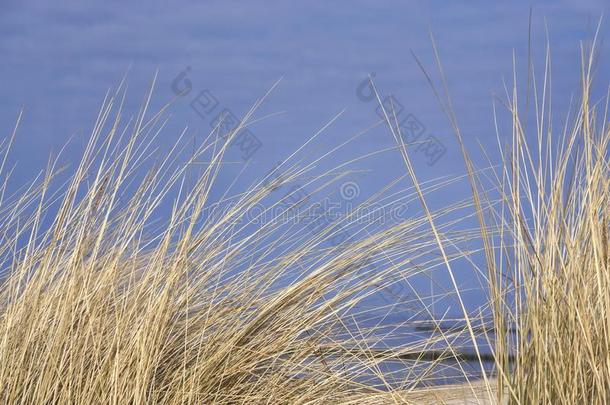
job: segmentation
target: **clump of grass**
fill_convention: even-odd
[[[551,113],[550,86],[550,60],[547,48],[547,61],[540,87],[544,90],[534,93],[535,116],[530,116],[530,128],[526,120],[527,108],[519,104],[516,86],[508,97],[507,107],[512,119],[512,148],[504,152],[503,168],[497,173],[496,182],[501,185],[502,208],[494,210],[494,226],[500,233],[498,238],[489,237],[487,250],[491,299],[490,304],[495,318],[497,361],[500,372],[498,392],[512,403],[531,404],[607,404],[610,400],[610,271],[608,236],[610,184],[608,149],[610,130],[607,125],[608,98],[597,103],[593,98],[594,46],[583,48],[581,87],[579,101],[563,127],[553,126],[555,120]],[[507,360],[514,355],[514,365]]]
[[[608,238],[610,215],[610,190],[608,94],[594,100],[594,78],[597,35],[589,46],[583,45],[580,83],[581,95],[560,127],[552,113],[550,47],[547,41],[545,69],[542,79],[536,77],[531,60],[528,69],[527,101],[519,103],[516,72],[512,92],[507,90],[505,106],[511,119],[512,145],[501,151],[501,164],[489,161],[493,173],[491,180],[499,198],[487,190],[467,151],[456,118],[436,46],[434,52],[442,83],[442,92],[435,86],[429,73],[418,60],[456,135],[464,160],[473,196],[473,205],[480,224],[480,242],[486,258],[488,300],[487,307],[493,318],[493,328],[481,330],[493,347],[497,378],[484,380],[483,391],[476,399],[519,404],[605,404],[610,402],[610,246]],[[469,333],[477,350],[474,322],[481,320],[462,306],[464,331]],[[400,145],[401,138],[392,109],[385,114],[386,123]],[[404,143],[401,149],[409,173],[417,188],[417,179]],[[438,249],[441,254],[447,244],[436,236]],[[461,304],[459,287],[454,283],[456,297]],[[448,274],[453,277],[449,261],[445,260]],[[501,126],[496,115],[499,143]],[[434,219],[427,215],[434,233]],[[422,204],[427,205],[423,195],[419,193]],[[531,107],[535,114],[528,118]],[[473,396],[477,392],[471,384]]]
[[[184,165],[175,164],[183,152],[180,141],[164,158],[153,159],[153,142],[163,126],[163,111],[147,117],[148,100],[137,118],[123,125],[121,112],[124,95],[122,89],[105,101],[79,164],[63,184],[56,159],[36,182],[14,195],[3,197],[0,207],[3,237],[0,247],[4,278],[0,292],[0,397],[4,403],[333,403],[357,401],[387,392],[391,401],[408,401],[404,395],[421,384],[442,359],[429,359],[423,353],[437,341],[432,339],[392,348],[380,348],[380,325],[360,322],[366,311],[356,312],[357,304],[389,285],[442,262],[431,253],[436,244],[425,229],[427,218],[414,218],[329,248],[322,243],[350,220],[341,221],[309,237],[297,223],[278,218],[258,226],[245,213],[276,189],[259,184],[240,194],[212,203],[210,195],[228,145],[250,116],[225,140],[214,132]],[[382,366],[388,359],[420,372],[391,385]],[[187,170],[198,158],[208,161],[193,185],[187,186]],[[174,202],[167,221],[154,222],[163,200],[169,198]],[[294,166],[282,169],[281,181],[288,182],[307,172]],[[385,322],[383,334],[398,327]]]
[[[248,123],[253,111],[224,139],[215,130],[184,164],[176,164],[184,153],[185,133],[165,157],[154,159],[153,142],[164,126],[163,110],[148,117],[148,97],[139,115],[125,124],[120,113],[125,94],[122,88],[104,102],[79,166],[66,178],[55,159],[39,179],[9,196],[6,181],[0,186],[1,258],[0,311],[0,397],[4,403],[322,403],[418,403],[464,399],[469,390],[474,399],[527,404],[609,403],[610,399],[610,273],[608,234],[610,183],[608,148],[607,106],[591,102],[593,52],[583,53],[582,94],[576,115],[558,133],[553,125],[547,85],[551,75],[547,59],[542,95],[534,94],[536,141],[530,142],[515,88],[506,104],[512,120],[513,143],[495,177],[501,203],[488,199],[466,150],[450,102],[444,106],[456,134],[465,160],[474,199],[433,212],[426,202],[426,192],[447,184],[427,185],[419,183],[393,111],[380,108],[401,152],[413,185],[405,198],[422,203],[423,214],[380,229],[367,222],[359,231],[350,227],[351,215],[311,234],[290,215],[302,215],[304,200],[290,199],[294,207],[260,224],[250,213],[269,200],[274,213],[273,191],[297,179],[304,179],[318,192],[344,176],[340,171],[316,177],[309,172],[315,164],[277,168],[282,174],[269,184],[268,178],[238,194],[213,201],[213,191],[228,145]],[[391,347],[384,346],[384,339],[399,332],[409,321],[394,323],[372,316],[396,306],[361,309],[360,304],[390,285],[437,267],[447,269],[463,318],[464,327],[446,331],[435,318],[428,325],[439,334]],[[484,369],[477,341],[488,333],[489,327],[473,316],[463,302],[451,263],[474,252],[485,251],[490,312],[493,316],[493,348],[498,378],[462,386],[459,392],[425,387],[439,368],[454,369],[456,375],[468,376],[455,341],[469,337],[480,368]],[[461,219],[442,223],[443,215],[473,207],[474,211],[461,217],[477,217],[480,223],[481,246],[470,250],[457,245],[473,237],[472,229],[454,229]],[[206,162],[199,176],[189,185],[187,171],[200,158]],[[324,243],[348,227],[354,236],[332,246]],[[426,297],[415,296],[425,318],[433,318]],[[155,221],[167,199],[173,201],[166,221]],[[4,171],[14,135],[5,142],[0,173]],[[387,365],[390,361],[401,371],[396,377]]]

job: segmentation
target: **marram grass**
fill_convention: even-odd
[[[184,164],[177,164],[188,143],[181,140],[164,159],[155,158],[150,148],[163,123],[162,112],[146,118],[147,105],[136,119],[126,124],[121,122],[122,89],[105,101],[77,169],[61,184],[56,162],[25,191],[2,200],[2,253],[5,277],[1,290],[0,396],[5,403],[117,403],[121,404],[206,403],[347,403],[395,391],[398,399],[422,384],[441,359],[426,359],[426,350],[439,339],[416,342],[391,350],[372,347],[382,339],[379,326],[362,323],[370,309],[360,309],[357,304],[389,285],[422,271],[413,261],[428,267],[441,265],[443,260],[430,254],[436,247],[426,228],[427,218],[413,218],[380,230],[368,229],[364,235],[331,247],[322,243],[350,221],[349,217],[311,236],[289,217],[281,216],[261,224],[246,214],[281,185],[263,181],[240,194],[224,198],[232,204],[209,201],[229,141],[213,133]],[[381,365],[389,359],[420,370],[420,376],[409,376],[391,387]],[[287,183],[307,173],[307,168],[283,167],[279,181]],[[155,215],[166,198],[173,202],[166,222],[158,222]],[[188,185],[193,162],[208,161],[193,184]],[[324,189],[328,175],[312,186]]]
[[[525,107],[514,88],[507,105],[512,117],[512,148],[505,153],[502,169],[496,172],[495,182],[500,185],[503,203],[501,210],[495,210],[492,221],[501,234],[498,239],[489,238],[487,248],[491,302],[495,317],[498,367],[502,374],[498,387],[513,403],[532,404],[605,404],[610,403],[610,246],[608,237],[610,214],[610,190],[608,98],[604,88],[598,99],[594,99],[595,41],[590,48],[583,47],[580,92],[569,115],[560,127],[552,114],[550,91],[550,61],[549,57],[539,85],[543,90],[535,94],[534,114],[526,118]],[[510,366],[507,360],[509,353],[515,353],[515,362]],[[515,336],[507,332],[512,326],[518,331]]]
[[[169,154],[155,158],[152,145],[163,126],[163,111],[149,117],[147,101],[136,119],[123,123],[121,112],[123,89],[105,100],[79,165],[66,177],[54,160],[40,177],[15,194],[7,194],[5,181],[0,194],[2,281],[0,293],[0,400],[4,403],[43,404],[214,404],[438,403],[464,400],[529,404],[609,403],[610,399],[610,281],[608,232],[610,183],[606,105],[592,101],[592,58],[584,55],[580,104],[563,128],[553,127],[545,71],[542,94],[535,93],[533,124],[525,124],[515,88],[505,105],[512,123],[513,146],[503,151],[503,163],[491,171],[494,190],[485,192],[466,150],[449,102],[446,109],[462,149],[473,198],[437,212],[428,209],[427,192],[436,186],[420,184],[401,135],[393,124],[393,111],[386,111],[386,122],[402,153],[412,185],[405,198],[421,203],[424,213],[382,228],[371,227],[331,248],[323,242],[351,222],[350,216],[314,234],[306,233],[298,223],[281,216],[262,224],[243,214],[269,198],[278,185],[265,181],[225,200],[232,204],[212,202],[212,192],[233,132],[226,141],[214,131],[185,164],[176,164],[185,144],[181,138]],[[456,283],[453,294],[464,314],[465,330],[448,331],[393,348],[379,348],[382,337],[403,326],[362,322],[369,312],[358,305],[384,288],[433,268],[444,269],[453,281],[453,262],[474,252],[455,248],[465,238],[487,257],[485,274],[494,334],[475,326],[476,317],[467,312]],[[475,353],[481,354],[474,338],[486,337],[494,344],[495,376],[454,388],[432,387],[427,379],[449,358],[460,358],[453,343],[458,336],[472,338]],[[308,177],[311,166],[281,167],[280,183],[308,178],[314,189],[322,189],[343,175]],[[455,223],[443,222],[447,213],[466,210],[479,221],[480,229],[456,231]],[[383,367],[390,360],[404,369],[399,382]],[[193,182],[188,173],[199,157],[207,162]],[[166,200],[173,202],[166,221],[155,221]],[[15,132],[4,144],[3,173]],[[433,316],[422,297],[416,297],[424,315]],[[457,374],[468,375],[459,360],[452,366]],[[240,125],[247,126],[251,111]]]

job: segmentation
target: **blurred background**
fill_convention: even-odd
[[[217,181],[217,196],[229,187],[236,193],[256,182],[324,127],[323,131],[293,161],[311,161],[356,136],[312,169],[313,176],[367,154],[374,155],[345,165],[350,171],[329,194],[335,201],[357,205],[389,183],[407,173],[389,129],[380,123],[378,103],[371,95],[367,77],[371,75],[384,102],[394,105],[406,141],[415,144],[410,153],[420,182],[436,182],[466,173],[454,134],[413,54],[429,71],[436,85],[440,84],[430,33],[434,35],[462,134],[479,168],[499,163],[498,143],[510,142],[510,119],[499,101],[506,100],[506,88],[511,92],[514,65],[523,104],[527,96],[529,40],[537,85],[542,84],[547,32],[552,56],[553,123],[564,123],[571,97],[578,97],[581,42],[593,40],[601,15],[610,11],[610,1],[522,1],[500,2],[398,1],[368,2],[364,1],[260,2],[232,1],[181,2],[152,1],[144,3],[55,1],[3,1],[0,6],[0,131],[8,137],[21,109],[25,110],[10,162],[16,166],[12,179],[13,188],[25,183],[43,169],[50,155],[66,147],[60,160],[67,164],[77,163],[104,98],[126,76],[129,90],[124,114],[127,118],[136,114],[155,75],[151,112],[170,102],[167,112],[168,122],[157,141],[160,152],[172,146],[186,127],[188,140],[198,146],[221,117],[227,122],[241,119],[254,103],[280,81],[256,112],[246,134],[228,150],[226,167]],[[470,197],[468,183],[461,179],[428,194],[433,210]],[[459,283],[473,290],[464,293],[470,308],[475,308],[481,297],[480,282],[472,267],[478,258],[460,265]],[[610,25],[602,22],[598,47],[597,76],[604,96],[609,77],[606,39]],[[398,220],[422,214],[416,199],[398,207]],[[396,186],[397,190],[410,188],[411,180],[405,176]],[[496,101],[499,133],[497,138],[493,112]],[[446,273],[440,272],[438,283],[447,283]],[[454,303],[447,303],[450,312],[455,309]],[[487,150],[489,161],[480,150]]]

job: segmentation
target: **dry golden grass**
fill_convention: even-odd
[[[147,100],[139,116],[128,124],[120,122],[124,91],[120,90],[105,101],[79,165],[64,184],[54,185],[57,162],[52,162],[44,176],[21,193],[2,199],[2,254],[6,277],[0,292],[0,399],[7,403],[156,403],[343,403],[390,390],[399,399],[423,383],[445,354],[430,359],[425,350],[446,336],[384,350],[372,347],[382,339],[380,328],[360,322],[368,310],[357,309],[358,303],[389,285],[443,261],[432,254],[436,242],[425,229],[428,218],[413,218],[329,248],[322,243],[347,224],[349,217],[310,236],[293,220],[282,215],[260,225],[244,214],[278,188],[259,185],[233,197],[225,196],[232,204],[209,203],[210,194],[228,144],[214,132],[186,164],[176,164],[187,142],[178,143],[165,158],[154,160],[150,149],[163,124],[161,112],[146,119]],[[420,371],[391,386],[380,365],[389,359]],[[193,185],[187,186],[187,169],[199,158],[209,161]],[[309,166],[282,168],[282,183],[305,177]],[[167,222],[154,222],[156,212],[166,197],[174,202]],[[309,180],[315,190],[323,188],[345,174],[340,172]],[[462,203],[443,212],[464,208]]]
[[[512,145],[502,151],[502,164],[489,163],[494,168],[491,182],[498,187],[499,202],[481,189],[484,184],[464,145],[436,47],[434,49],[443,91],[438,91],[429,74],[419,62],[452,126],[461,149],[473,196],[473,204],[480,226],[481,245],[485,253],[487,269],[488,306],[493,316],[493,335],[483,332],[493,345],[498,378],[493,380],[483,379],[488,394],[474,400],[521,404],[606,404],[610,402],[610,246],[608,241],[610,208],[609,204],[610,192],[608,93],[601,93],[598,100],[593,99],[596,44],[601,21],[592,44],[582,45],[580,95],[559,128],[552,112],[550,45],[547,41],[544,71],[541,79],[535,75],[533,65],[527,66],[528,96],[525,103],[519,103],[516,69],[512,87],[503,103],[511,119]],[[462,306],[466,329],[475,342],[474,317]],[[386,113],[387,125],[400,145],[402,137],[394,130],[395,118],[391,111]],[[401,149],[409,173],[417,188],[417,180],[406,147]],[[441,255],[445,245],[437,234],[432,216],[427,215]],[[449,260],[444,260],[458,300],[462,303]],[[419,191],[422,206],[426,206],[424,195]],[[534,112],[528,124],[527,117],[531,108]]]
[[[495,315],[498,363],[504,375],[499,381],[499,389],[510,397],[511,403],[532,404],[605,404],[610,402],[610,271],[608,233],[610,182],[608,147],[610,129],[607,125],[608,97],[597,101],[592,98],[595,40],[591,47],[583,47],[582,60],[581,95],[564,127],[553,126],[550,89],[550,61],[547,48],[547,61],[539,92],[534,94],[535,115],[528,131],[523,107],[519,105],[516,87],[509,97],[508,108],[512,116],[513,139],[512,149],[506,152],[503,167],[495,179],[502,186],[503,207],[495,212],[493,226],[503,232],[498,239],[489,238],[488,260],[492,307]],[[514,364],[510,365],[506,359],[509,353],[516,354]],[[513,337],[506,330],[514,325],[519,333]]]
[[[1,251],[4,276],[0,292],[0,397],[3,403],[45,404],[58,403],[176,404],[223,403],[309,404],[346,403],[480,403],[507,402],[525,404],[609,403],[610,391],[610,272],[608,236],[609,195],[607,108],[591,101],[593,52],[583,54],[582,96],[577,112],[561,131],[552,128],[547,82],[551,75],[545,70],[542,94],[534,93],[536,142],[528,142],[515,87],[506,105],[512,120],[513,142],[494,178],[501,204],[481,191],[483,184],[467,153],[450,102],[443,104],[461,146],[474,198],[435,213],[427,207],[427,192],[444,184],[420,184],[392,112],[386,111],[386,122],[397,143],[413,185],[405,198],[422,203],[424,214],[381,229],[374,228],[331,248],[323,243],[350,224],[350,216],[310,236],[291,217],[279,216],[261,224],[244,214],[268,199],[276,187],[304,177],[315,191],[326,188],[345,174],[339,171],[320,177],[307,177],[314,164],[278,168],[283,176],[270,188],[263,181],[240,194],[211,203],[212,190],[231,138],[250,122],[251,110],[226,141],[214,131],[186,164],[175,164],[184,151],[183,137],[166,157],[154,159],[152,146],[163,125],[163,110],[148,117],[149,95],[137,119],[122,123],[123,87],[105,101],[81,161],[65,183],[57,184],[57,160],[39,179],[14,195],[6,196],[6,181],[0,190]],[[377,346],[389,329],[360,321],[368,314],[357,305],[387,286],[436,267],[447,270],[466,325],[463,331],[442,331],[433,337],[385,350]],[[444,359],[459,355],[453,341],[465,332],[472,341],[475,354],[481,354],[475,339],[485,333],[463,302],[451,263],[473,252],[455,247],[461,240],[474,238],[471,230],[455,231],[455,222],[443,223],[443,215],[474,207],[468,215],[478,218],[480,247],[487,257],[488,306],[495,322],[493,340],[498,376],[448,389],[424,387]],[[397,385],[382,366],[391,359],[406,370]],[[200,157],[208,162],[192,185],[188,185],[187,170]],[[173,201],[168,221],[154,222],[163,201]],[[5,142],[0,173],[4,170],[12,139]],[[429,352],[444,343],[441,354],[430,359]],[[455,366],[457,374],[467,375],[459,360]],[[433,315],[421,300],[423,314]]]

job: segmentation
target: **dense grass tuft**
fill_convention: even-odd
[[[164,111],[148,116],[148,100],[136,119],[122,122],[123,87],[105,100],[79,165],[67,176],[54,160],[39,178],[10,196],[5,181],[0,189],[2,281],[0,292],[0,397],[3,403],[128,403],[132,404],[235,403],[421,403],[464,399],[531,404],[610,403],[610,247],[608,240],[610,181],[608,150],[607,104],[592,102],[593,52],[583,52],[582,94],[578,108],[562,129],[553,125],[549,96],[550,61],[545,70],[541,94],[533,93],[534,116],[528,126],[518,103],[516,83],[505,105],[512,123],[512,147],[502,151],[503,164],[491,166],[493,187],[484,186],[466,150],[449,100],[444,106],[462,149],[473,198],[435,212],[428,207],[428,191],[441,189],[451,180],[420,184],[392,112],[385,111],[386,122],[400,150],[413,185],[398,197],[421,204],[423,214],[381,227],[371,223],[353,227],[358,211],[312,233],[298,220],[308,202],[293,198],[279,215],[273,191],[300,178],[319,193],[346,175],[339,171],[316,177],[310,173],[315,164],[285,166],[240,194],[213,199],[214,188],[228,145],[250,119],[252,110],[226,140],[216,131],[181,165],[187,144],[184,133],[170,152],[159,158],[152,147],[164,124]],[[385,304],[373,298],[386,288],[437,268],[444,271],[454,290],[451,294],[463,314],[460,328],[445,328],[434,318],[424,327],[437,332],[427,337],[405,339],[393,347],[383,346],[388,337],[397,337],[414,318],[433,318],[429,303],[438,297],[412,296],[420,311],[397,323],[389,316],[399,302]],[[469,313],[454,275],[456,261],[485,252],[488,301],[484,312]],[[492,344],[496,370],[494,379],[484,373],[482,382],[469,382],[456,391],[429,386],[440,369],[468,379],[466,358],[484,368],[479,342],[486,337]],[[262,223],[251,213],[263,205],[275,214]],[[474,232],[459,224],[462,218],[477,218],[481,227]],[[5,143],[0,173],[4,171],[16,131]],[[347,228],[352,236],[337,244],[326,243]],[[192,183],[188,172],[202,159],[206,162]],[[471,344],[470,359],[458,350],[465,337]],[[168,214],[159,215],[169,199],[172,208]],[[480,325],[491,314],[494,325]]]

